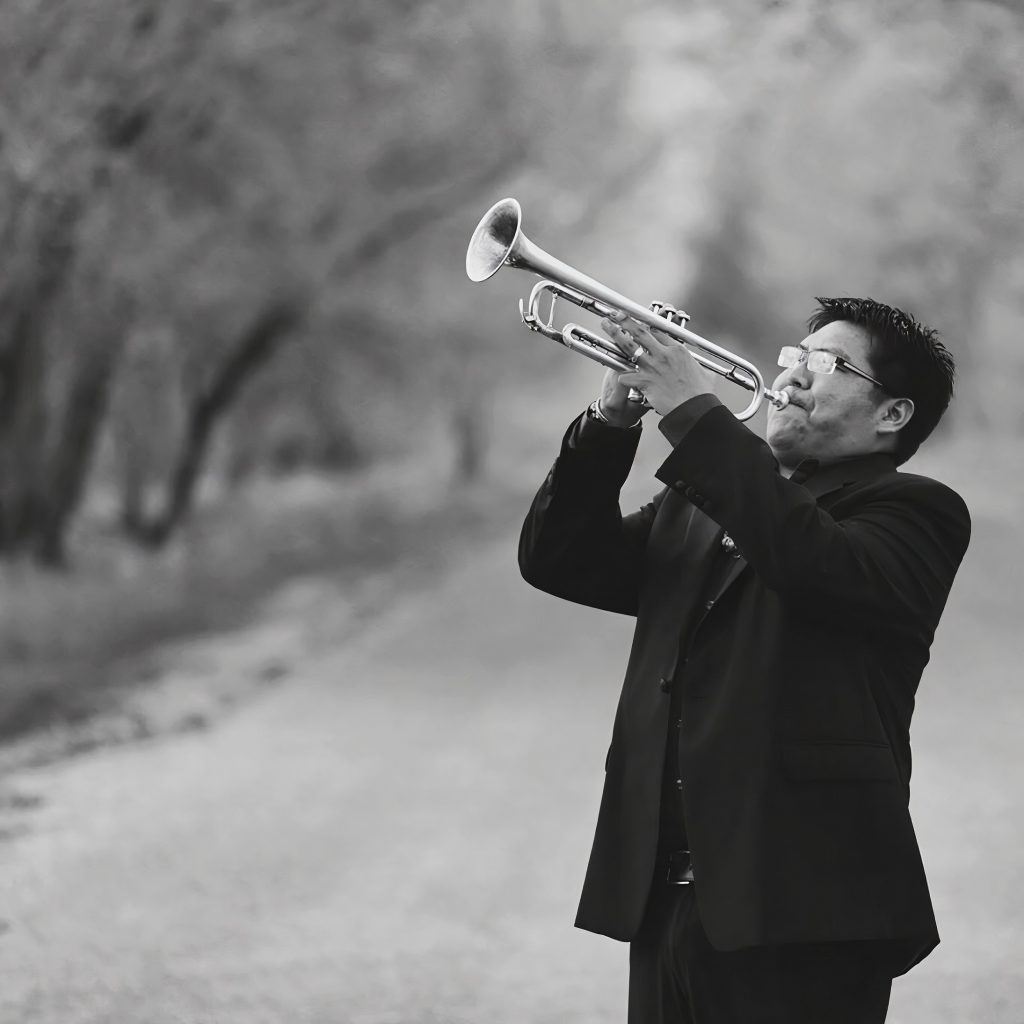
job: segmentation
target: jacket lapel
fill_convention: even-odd
[[[893,459],[887,454],[879,453],[829,465],[820,469],[815,464],[802,484],[820,504],[821,498],[852,483],[869,480],[886,472],[891,472],[896,468]],[[749,564],[738,553],[730,559],[730,563],[710,596],[716,603]],[[709,526],[707,544],[720,545],[724,531],[706,516],[700,513],[699,518],[706,521]]]
[[[806,467],[811,470],[802,484],[819,503],[821,498],[852,483],[868,480],[896,468],[893,459],[885,454],[875,454],[825,466],[819,470],[816,464]],[[720,526],[702,512],[696,510],[691,523],[689,541],[694,544],[696,550],[703,548],[709,561],[713,561],[715,557],[728,557],[720,547],[724,532]],[[748,565],[744,557],[737,554],[730,557],[728,566],[723,572],[710,596],[716,603]]]
[[[707,596],[717,602],[720,597],[748,564],[742,556],[730,555],[722,548],[723,528],[700,510],[695,510],[687,542],[694,545],[693,550],[702,552],[701,564],[708,566],[708,571],[714,572],[717,578],[713,590]],[[728,559],[728,568],[722,569],[716,562]]]
[[[701,566],[709,565],[714,559],[719,549],[722,528],[700,509],[694,508],[683,544],[690,550],[694,552],[696,563]]]
[[[724,576],[721,580],[711,598],[717,602],[728,588],[738,577],[747,566],[748,564],[744,558],[738,554],[730,558],[730,564]]]

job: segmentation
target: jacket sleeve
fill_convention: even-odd
[[[576,444],[582,423],[582,416],[571,425],[563,440],[559,456],[534,499],[523,526],[519,546],[519,567],[526,582],[555,596],[600,609],[631,615],[636,615],[644,551],[656,511],[665,491],[638,511],[622,517],[619,505],[619,492],[631,468],[641,432],[586,423],[587,442]]]
[[[930,632],[936,625],[970,538],[970,516],[962,498],[949,488],[928,478],[894,473],[875,486],[864,487],[862,504],[838,521],[819,505],[807,489],[783,477],[767,444],[744,427],[719,403],[689,425],[656,475],[673,489],[681,490],[727,530],[746,559],[766,585],[788,599],[856,618],[878,628]]]

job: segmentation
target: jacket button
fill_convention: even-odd
[[[677,790],[682,791],[683,787],[683,781],[680,777],[675,780],[675,783]]]
[[[705,609],[708,610],[712,609],[714,605],[714,600],[708,600],[705,604]]]
[[[659,681],[660,691],[667,694],[671,692],[672,684],[671,679],[667,677],[662,677]]]

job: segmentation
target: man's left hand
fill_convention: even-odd
[[[622,351],[630,354],[637,366],[635,371],[619,374],[619,380],[624,385],[639,389],[644,395],[648,404],[660,415],[665,415],[689,399],[713,391],[711,375],[693,356],[682,343],[667,336],[663,339],[658,337],[658,332],[627,318],[616,323],[607,319],[601,322],[606,334]]]

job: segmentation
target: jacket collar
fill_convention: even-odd
[[[817,459],[806,459],[800,462],[789,479],[793,482],[801,484],[816,498],[853,483],[871,480],[879,476],[896,471],[896,462],[892,455],[885,453],[873,453],[822,465]]]

